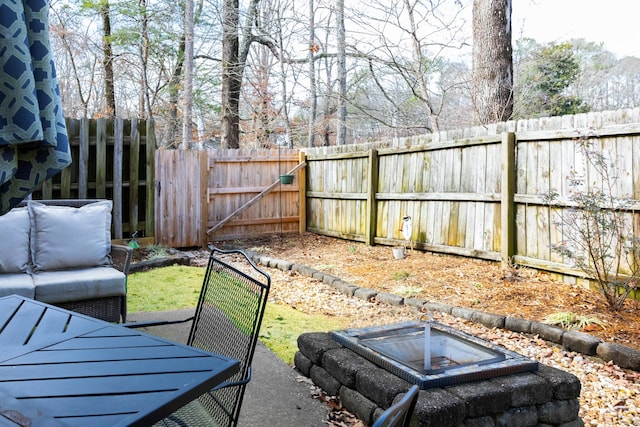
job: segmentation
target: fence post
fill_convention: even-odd
[[[299,201],[298,205],[299,221],[299,233],[303,235],[306,231],[306,172],[307,168],[305,167],[299,170],[298,175],[298,193]],[[306,163],[306,153],[300,150],[299,155],[299,163]]]
[[[379,163],[378,158],[378,153],[376,149],[370,149],[369,154],[368,187],[367,194],[367,205],[365,238],[365,242],[369,245],[374,245],[375,239],[377,219],[377,209],[376,196],[378,184]]]
[[[107,128],[110,123],[106,118],[98,118],[96,124],[96,162],[95,167],[96,171],[95,182],[95,193],[97,198],[102,199],[106,198],[106,191],[107,147],[107,134],[108,130]]]
[[[138,127],[140,123],[138,119],[131,119],[130,122],[131,128],[129,152],[129,232],[130,234],[138,230],[139,220],[138,213],[140,209],[139,190],[139,170],[140,148],[140,132]]]
[[[122,118],[115,118],[114,127],[113,170],[113,214],[114,236],[117,239],[123,239],[123,176],[124,144],[124,124]]]
[[[87,198],[88,190],[88,173],[89,151],[90,125],[90,119],[86,118],[82,118],[80,123],[79,146],[79,156],[78,163],[79,167],[78,178],[78,198],[83,199]]]
[[[516,170],[515,145],[516,138],[514,132],[504,132],[502,135],[502,145],[501,186],[501,261],[503,265],[508,264],[515,253],[516,243],[516,230],[514,197],[516,184],[515,174]]]
[[[146,192],[145,225],[145,237],[154,236],[155,232],[155,213],[154,215],[155,197],[155,158],[156,144],[155,125],[153,119],[149,118],[146,122],[146,181],[145,188]],[[207,245],[206,238],[205,238],[203,245]],[[204,173],[206,177],[207,170],[205,169]],[[202,234],[206,236],[206,231]],[[206,222],[204,228],[206,230]]]

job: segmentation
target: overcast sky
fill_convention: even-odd
[[[604,43],[604,47],[615,54],[620,58],[624,56],[633,56],[640,57],[640,43],[638,33],[640,26],[640,1],[636,0],[513,0],[512,21],[512,31],[515,39],[522,37],[530,37],[541,43],[566,41],[575,38],[583,38],[588,41]]]

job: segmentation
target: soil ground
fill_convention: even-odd
[[[307,233],[302,235],[288,234],[257,240],[234,241],[232,245],[262,252],[271,257],[304,264],[312,268],[329,273],[355,285],[380,291],[492,313],[538,321],[545,321],[548,315],[569,312],[590,320],[581,330],[597,336],[606,341],[613,342],[640,349],[640,302],[628,299],[620,311],[612,311],[600,293],[578,286],[553,281],[547,273],[525,268],[513,268],[503,269],[499,263],[449,255],[407,250],[404,259],[394,259],[391,248],[386,246],[368,246],[362,243]]]

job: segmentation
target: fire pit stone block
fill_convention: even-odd
[[[552,386],[552,398],[558,400],[576,399],[580,396],[581,384],[578,378],[572,374],[561,370],[550,367],[546,365],[540,364],[537,374],[546,380]]]
[[[465,402],[461,399],[453,394],[443,389],[435,388],[421,391],[414,411],[414,416],[420,421],[418,425],[445,427],[458,427],[464,424],[467,419],[465,412]]]
[[[363,369],[367,369],[376,368],[376,365],[357,354],[346,348],[336,348],[325,352],[322,361],[323,366],[339,381],[343,384],[353,389],[356,388],[356,376],[358,372]]]
[[[401,393],[407,392],[412,385],[408,382],[385,370],[375,366],[370,368],[361,370],[357,372],[356,389],[357,391],[383,408],[389,407],[393,402],[395,397]]]
[[[551,424],[566,423],[573,421],[578,415],[580,407],[579,403],[577,399],[570,399],[566,400],[558,400],[550,401],[538,406],[538,419],[540,423],[547,423]]]
[[[494,378],[491,381],[508,391],[510,402],[510,406],[515,407],[523,407],[533,405],[541,404],[552,399],[553,395],[553,391],[546,380],[537,375],[530,373],[525,373]]]
[[[317,365],[313,365],[310,370],[310,377],[313,382],[325,391],[328,395],[333,396],[337,396],[341,388],[341,383],[337,380],[323,368]]]
[[[501,414],[496,417],[495,425],[500,426],[509,426],[530,427],[539,426],[538,421],[538,414],[536,406],[529,406],[527,407],[522,407],[512,408]],[[490,426],[495,424],[486,424]]]
[[[341,345],[333,340],[328,333],[322,332],[313,333],[301,334],[298,338],[297,343],[300,350],[313,364],[322,366],[322,358],[325,352],[329,350],[342,347]]]
[[[462,399],[465,403],[467,416],[473,418],[505,412],[510,407],[510,397],[508,391],[502,387],[489,381],[478,381],[445,387],[446,390]]]
[[[376,409],[377,405],[356,391],[347,387],[342,387],[339,396],[342,402],[342,405],[368,425],[373,424],[373,416]]]

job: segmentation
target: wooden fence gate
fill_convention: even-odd
[[[187,247],[202,246],[207,243],[206,233],[207,221],[207,182],[208,156],[206,151],[186,150],[164,150],[158,149],[156,153],[156,171],[154,183],[155,199],[155,229],[156,243],[171,247]]]
[[[156,243],[171,247],[204,247],[210,242],[295,232],[299,232],[299,181],[304,181],[304,164],[299,164],[299,150],[255,149],[220,149],[207,151],[187,150],[157,150],[155,183]],[[295,174],[293,182],[283,185],[278,176],[288,173]]]

